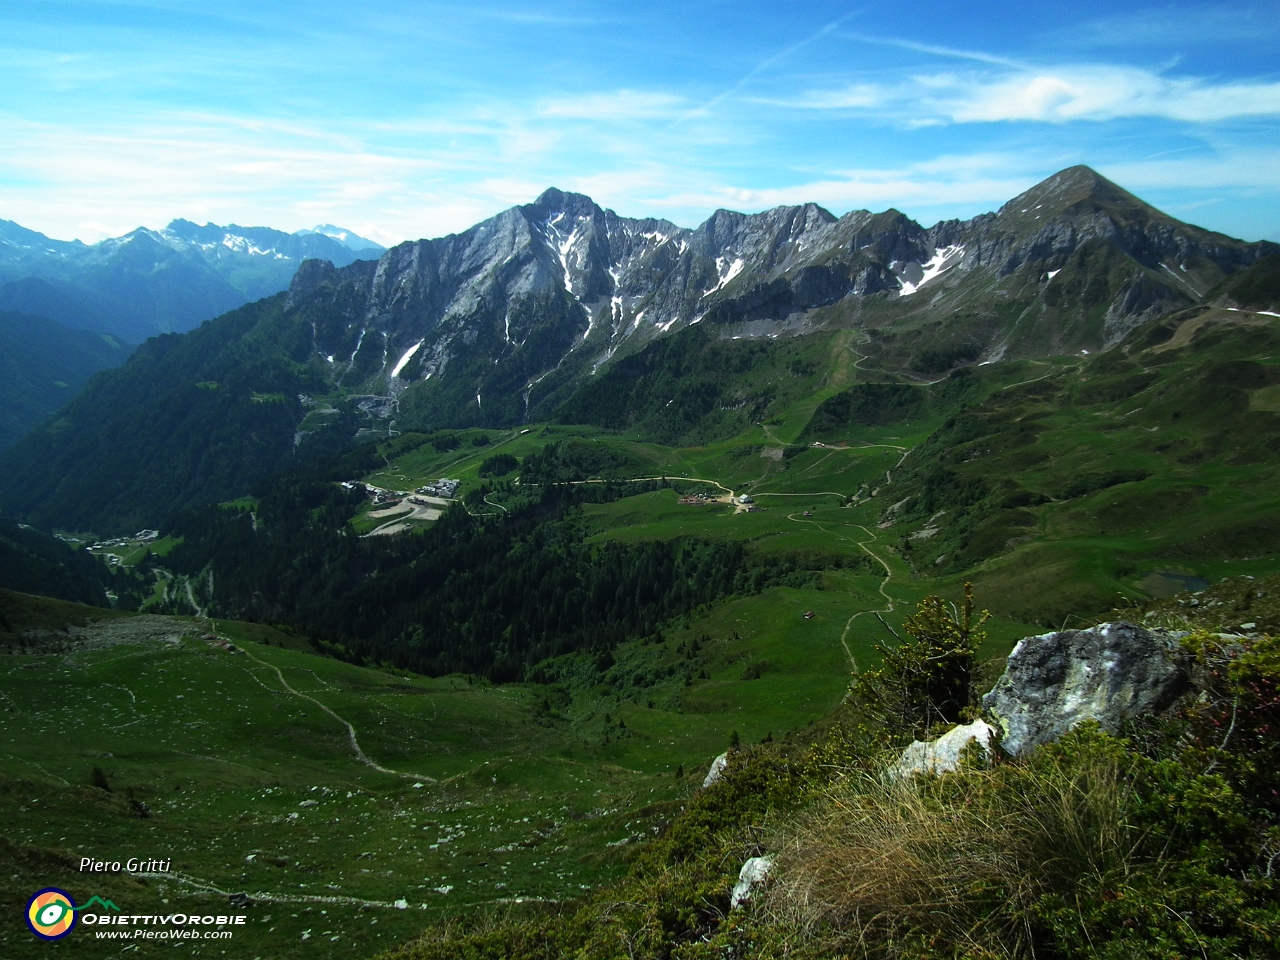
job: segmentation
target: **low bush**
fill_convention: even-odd
[[[1131,868],[1139,840],[1125,825],[1132,789],[1123,776],[1127,756],[1118,742],[1089,730],[1068,738],[1059,749],[1042,751],[1028,764],[1003,764],[941,777],[888,778],[881,771],[852,773],[838,780],[818,807],[777,834],[779,881],[773,885],[759,918],[771,922],[775,940],[816,953],[847,951],[871,956],[1002,957],[1034,956],[1041,944],[1039,911],[1046,898],[1067,903],[1093,899],[1116,886]]]

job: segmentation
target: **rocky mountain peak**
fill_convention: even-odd
[[[31,249],[55,251],[64,248],[84,248],[80,240],[65,241],[54,240],[39,232],[23,227],[15,222],[0,219],[0,243],[23,249]]]
[[[1260,255],[1252,246],[1235,241],[1203,244],[1204,232],[1169,219],[1085,166],[1062,170],[993,213],[925,228],[898,210],[852,212],[838,219],[816,203],[782,206],[752,214],[720,209],[693,230],[663,220],[622,218],[584,195],[549,187],[530,204],[513,207],[457,235],[402,244],[372,263],[334,269],[312,264],[298,273],[288,307],[316,313],[313,351],[344,387],[394,392],[425,408],[444,403],[458,422],[496,423],[523,420],[557,389],[686,326],[703,322],[731,337],[772,337],[827,320],[815,310],[880,297],[884,318],[967,313],[966,330],[939,327],[939,338],[963,339],[964,356],[1102,348],[1145,317],[1195,301],[1197,292]],[[1081,317],[1098,305],[1081,301],[1088,279],[1101,272],[1108,280],[1087,288],[1107,310],[1106,330],[1085,329]],[[1014,332],[986,304],[994,296],[1020,301]]]
[[[164,230],[177,236],[192,237],[198,235],[202,228],[199,224],[184,218],[175,218],[168,223]]]
[[[1086,166],[1077,165],[1054,174],[1011,200],[1000,208],[998,216],[1004,227],[1037,226],[1052,218],[1064,216],[1072,217],[1089,216],[1102,212],[1118,220],[1145,219],[1158,212],[1143,201]]]
[[[521,208],[534,220],[550,220],[562,215],[574,218],[587,218],[603,212],[590,197],[582,194],[567,192],[551,187],[546,190],[532,203]]]

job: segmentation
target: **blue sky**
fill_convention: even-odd
[[[331,221],[386,243],[458,231],[551,185],[583,192],[626,216],[660,216],[691,227],[719,206],[748,211],[812,200],[836,212],[896,207],[924,223],[988,211],[1059,168],[1085,162],[1175,216],[1248,239],[1280,237],[1280,4],[1001,3],[651,2],[635,3],[340,2],[4,2],[0,2],[0,215],[59,238],[94,240],[179,217],[296,229]]]

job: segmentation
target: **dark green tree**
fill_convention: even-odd
[[[903,627],[909,638],[893,646],[876,645],[882,659],[880,667],[856,675],[853,686],[853,696],[891,729],[923,736],[934,723],[958,723],[973,697],[972,682],[975,654],[986,634],[979,629],[991,615],[986,611],[976,616],[971,583],[965,583],[963,600],[958,606],[931,595],[921,600],[914,615],[906,617]]]

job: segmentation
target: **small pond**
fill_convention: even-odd
[[[1210,585],[1209,581],[1203,577],[1195,574],[1186,574],[1161,571],[1149,573],[1139,581],[1138,586],[1152,597],[1161,599],[1170,598],[1182,592],[1195,592],[1207,589]]]

